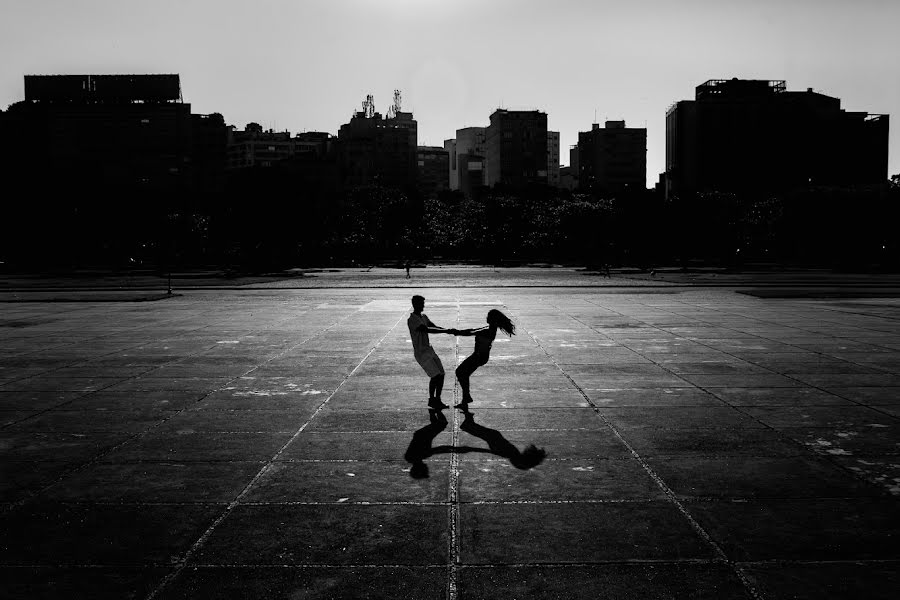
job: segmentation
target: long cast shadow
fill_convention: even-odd
[[[415,431],[404,458],[411,463],[410,474],[415,479],[427,478],[429,474],[425,459],[435,454],[480,452],[493,454],[508,459],[514,467],[524,470],[533,468],[540,464],[546,456],[546,451],[531,444],[521,452],[498,431],[476,423],[472,412],[464,410],[465,417],[459,429],[483,440],[488,444],[488,448],[465,446],[453,446],[445,445],[432,447],[433,439],[448,426],[447,418],[439,411],[429,410],[430,424]]]
[[[529,445],[521,452],[497,430],[475,423],[473,413],[464,410],[465,417],[460,425],[460,429],[487,442],[489,449],[465,447],[457,447],[455,452],[488,452],[504,458],[507,458],[514,467],[524,470],[530,469],[540,464],[546,456],[546,450],[538,448],[533,444]]]
[[[435,453],[432,444],[435,437],[447,427],[448,422],[445,416],[438,410],[428,409],[430,423],[414,432],[413,437],[403,457],[411,464],[410,473],[411,477],[418,479],[429,477],[428,467],[423,461]]]

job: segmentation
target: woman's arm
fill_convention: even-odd
[[[486,326],[485,327],[465,329],[461,330],[457,330],[457,335],[462,336],[473,336],[490,328]]]

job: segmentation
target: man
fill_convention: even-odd
[[[428,333],[443,333],[455,335],[456,330],[442,328],[434,324],[423,312],[425,299],[419,295],[413,295],[412,300],[413,311],[408,320],[408,325],[416,361],[420,364],[430,378],[428,407],[437,410],[448,408],[441,400],[444,378],[444,370],[440,360],[429,341]]]

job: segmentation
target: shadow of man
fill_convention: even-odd
[[[508,459],[514,467],[524,470],[530,469],[540,464],[546,456],[546,451],[532,444],[528,446],[521,452],[498,431],[475,423],[473,413],[466,410],[464,419],[459,429],[485,441],[489,447],[487,451],[481,448],[461,447],[455,448],[457,452],[479,451],[491,453]]]
[[[431,448],[434,438],[447,427],[448,423],[447,419],[440,411],[429,409],[429,417],[430,423],[414,432],[413,437],[404,455],[405,459],[411,464],[410,471],[410,476],[416,479],[429,478],[428,466],[423,461],[436,452]]]

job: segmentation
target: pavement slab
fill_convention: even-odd
[[[533,287],[543,274],[521,275],[530,286],[473,287],[467,273],[443,271],[424,288],[400,278],[401,286],[191,290],[160,303],[90,302],[88,290],[78,302],[6,303],[0,349],[0,597],[71,598],[445,598],[896,598],[900,501],[900,300],[763,299],[730,290],[603,280],[602,287]],[[462,396],[452,370],[472,351],[471,338],[433,334],[430,339],[446,370],[442,398],[451,409],[428,410],[428,379],[414,360],[406,322],[411,293],[423,292],[429,318],[446,327],[480,326],[491,307],[505,311],[518,326],[517,336],[498,335],[489,361],[470,378],[473,401],[465,412],[451,408]]]
[[[732,571],[723,565],[703,564],[601,564],[588,567],[563,565],[527,567],[466,567],[460,570],[460,599],[483,599],[512,600],[522,598],[551,599],[576,597],[615,600],[635,600],[677,598],[696,600],[744,600],[752,598]]]
[[[338,504],[316,504],[241,506],[235,508],[215,530],[192,561],[198,564],[299,565],[431,565],[446,564],[448,545],[448,512],[444,506],[412,505],[366,505]],[[265,537],[256,534],[260,531],[266,531]]]
[[[900,566],[895,563],[830,562],[826,564],[818,563],[780,564],[748,564],[745,568],[766,598],[805,600],[823,600],[853,598],[865,598],[875,600],[888,600],[895,597],[900,586]]]
[[[259,567],[192,567],[185,569],[159,597],[169,600],[192,600],[198,598],[275,598],[313,600],[330,600],[338,598],[357,598],[365,600],[419,600],[427,598],[442,598],[446,593],[448,568],[403,566],[395,567],[295,567],[291,566]]]
[[[831,560],[897,560],[900,556],[900,546],[896,544],[900,530],[900,522],[897,518],[897,501],[893,498],[849,498],[793,499],[762,499],[731,502],[697,501],[687,504],[687,508],[705,530],[719,542],[728,556],[737,561],[788,560],[826,561]]]
[[[7,600],[26,598],[40,598],[46,600],[66,600],[74,598],[89,598],[99,600],[137,600],[145,598],[173,569],[162,567],[101,567],[0,567],[0,578],[3,582],[0,592],[0,598]]]
[[[662,501],[628,503],[568,503],[518,504],[515,511],[503,504],[466,504],[461,507],[460,558],[462,564],[518,564],[573,563],[609,560],[694,559],[710,559],[714,552],[694,530],[671,503]]]

